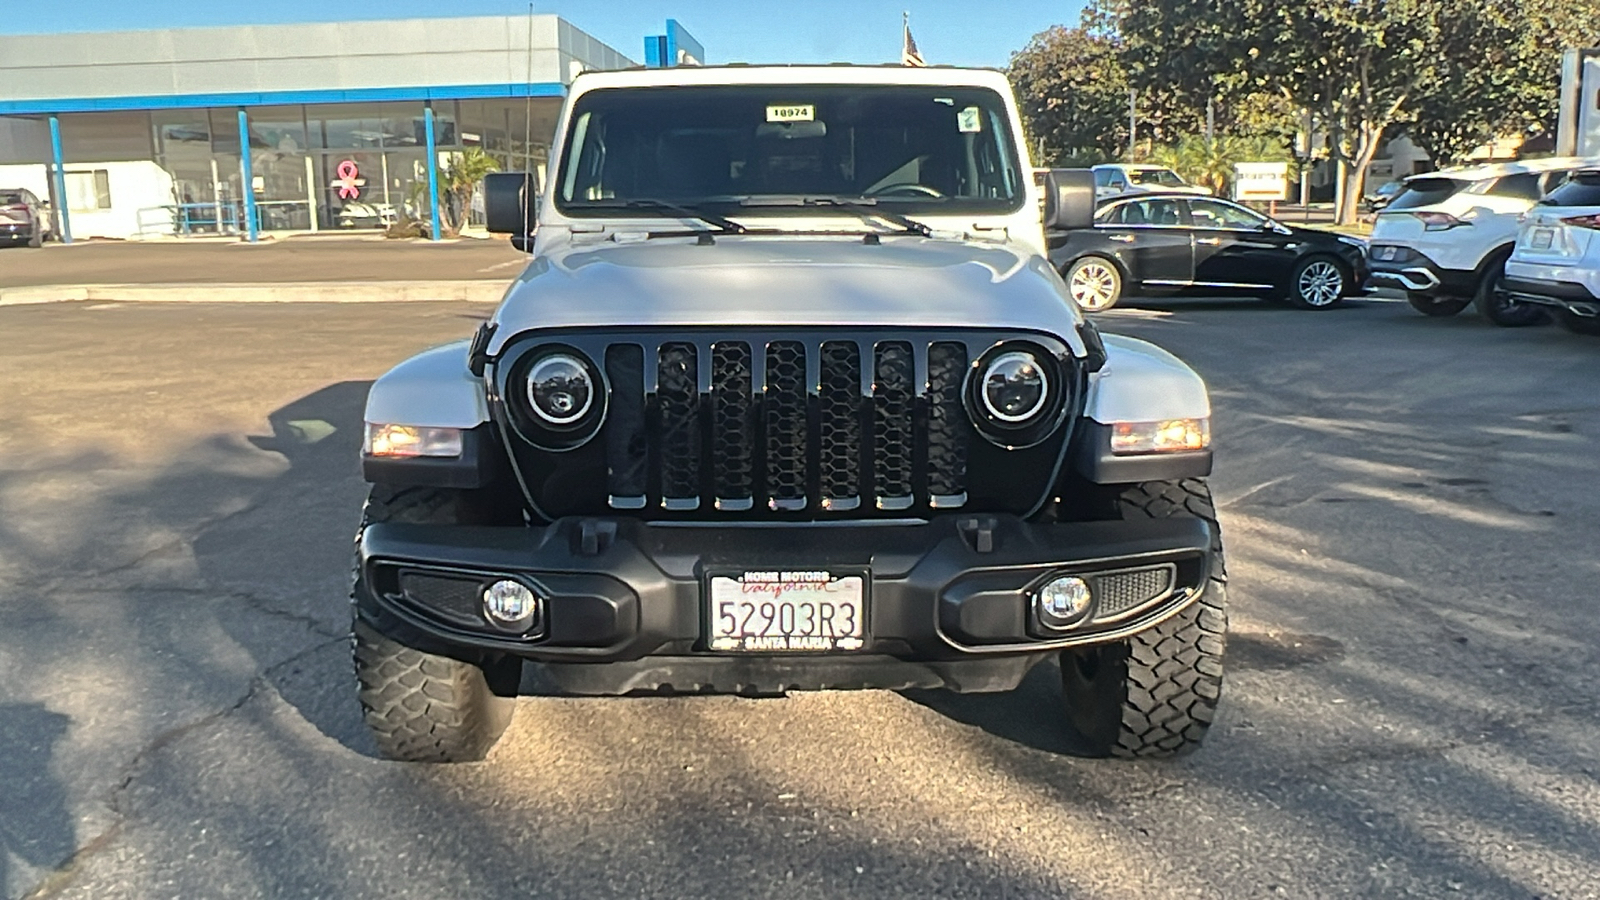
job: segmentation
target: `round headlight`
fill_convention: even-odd
[[[548,424],[559,427],[572,425],[582,419],[594,403],[596,391],[593,377],[584,362],[565,354],[557,354],[543,358],[534,364],[529,371],[527,385],[528,400],[535,414]]]
[[[979,395],[986,411],[998,421],[1010,425],[1018,425],[1027,422],[1044,410],[1050,398],[1050,384],[1044,368],[1032,353],[1024,351],[1009,351],[996,356],[983,371]]]

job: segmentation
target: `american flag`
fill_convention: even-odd
[[[902,65],[918,67],[924,67],[926,64],[909,29],[908,18],[904,25],[904,38],[902,56]]]

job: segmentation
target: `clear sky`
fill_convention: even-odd
[[[1036,33],[1054,24],[1075,23],[1082,0],[1007,0],[1001,3],[967,0],[807,0],[796,2],[742,0],[535,0],[535,12],[558,14],[636,61],[643,61],[643,36],[663,33],[665,20],[673,17],[706,46],[708,62],[882,62],[899,61],[901,11],[910,11],[913,36],[927,62],[1000,67]],[[0,32],[13,34],[441,16],[525,14],[527,0],[166,0],[71,0],[51,3],[32,0],[0,0]]]

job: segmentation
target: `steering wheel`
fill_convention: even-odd
[[[901,183],[888,185],[875,191],[870,192],[865,196],[874,196],[904,194],[918,194],[930,197],[943,199],[946,195],[932,187],[916,183]]]

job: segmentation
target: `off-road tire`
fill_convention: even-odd
[[[468,762],[482,760],[506,729],[513,715],[521,662],[512,657],[472,662],[431,653],[405,645],[381,633],[355,615],[351,635],[352,655],[363,716],[381,754],[388,759],[415,762]],[[364,511],[362,527],[376,522],[455,523],[462,519],[463,499],[459,492],[427,488],[397,488],[381,485],[374,486]],[[353,592],[366,590],[358,571],[353,579]]]
[[[1524,327],[1547,323],[1549,319],[1548,312],[1539,305],[1514,301],[1502,294],[1499,287],[1505,276],[1505,266],[1510,254],[1506,254],[1489,261],[1484,269],[1473,298],[1473,304],[1480,315],[1493,324],[1502,327]]]
[[[1430,295],[1414,292],[1407,292],[1407,300],[1412,308],[1426,316],[1442,318],[1456,315],[1473,303],[1472,298],[1449,296]]]
[[[1600,336],[1600,318],[1580,316],[1564,309],[1558,312],[1558,320],[1565,329],[1574,333],[1591,336]]]
[[[1177,614],[1158,625],[1117,643],[1064,650],[1060,658],[1066,724],[1071,749],[1082,756],[1114,756],[1132,759],[1175,757],[1198,748],[1212,723],[1221,694],[1227,625],[1225,571],[1219,530],[1214,530],[1213,563],[1201,596]],[[1118,511],[1123,519],[1197,517],[1218,525],[1210,493],[1203,478],[1175,481],[1147,482],[1129,486],[1116,497]]]

